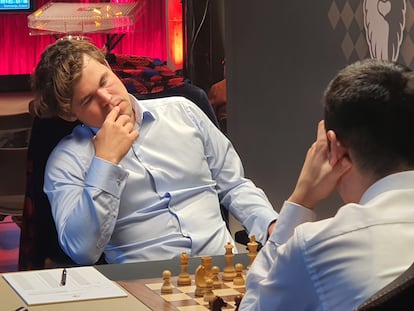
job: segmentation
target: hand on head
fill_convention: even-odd
[[[318,123],[317,138],[308,151],[299,177],[295,188],[288,200],[308,208],[313,209],[318,202],[326,198],[334,191],[338,181],[351,167],[351,164],[347,157],[336,158],[332,161],[329,155],[328,140],[323,120]]]

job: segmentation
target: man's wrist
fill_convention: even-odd
[[[287,200],[287,201],[301,206],[308,209],[313,210],[316,204],[316,202],[314,202],[308,198],[304,195],[296,193],[293,193]]]

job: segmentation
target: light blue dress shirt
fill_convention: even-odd
[[[387,176],[374,184],[365,192],[359,204],[348,204],[342,207],[333,218],[312,222],[316,217],[310,210],[286,201],[282,208],[276,227],[268,241],[258,254],[248,273],[246,283],[247,291],[239,307],[239,311],[254,310],[261,311],[274,310],[351,311],[406,270],[414,260],[414,180],[414,171],[408,171]]]
[[[92,140],[97,130],[86,126],[77,126],[70,135],[61,141],[49,157],[46,169],[44,188],[51,204],[61,246],[68,255],[78,264],[93,264],[104,251],[107,262],[121,263],[152,260],[171,259],[186,251],[190,256],[221,255],[225,253],[224,245],[228,242],[234,243],[220,212],[220,202],[252,234],[264,243],[268,226],[277,216],[263,191],[243,176],[243,169],[240,159],[230,142],[195,104],[181,97],[172,97],[138,101],[131,96],[136,115],[136,126],[140,134],[123,160],[117,165],[96,157]]]

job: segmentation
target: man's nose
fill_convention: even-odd
[[[103,104],[109,104],[111,101],[111,95],[107,90],[103,88],[99,88],[97,91],[97,94],[100,100]]]

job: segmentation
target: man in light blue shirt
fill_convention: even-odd
[[[176,258],[183,252],[187,252],[190,256],[221,255],[225,252],[224,245],[228,242],[234,242],[221,215],[220,203],[250,232],[263,243],[272,231],[277,215],[263,192],[243,176],[243,168],[237,154],[229,141],[196,105],[182,97],[173,97],[138,101],[132,96],[107,64],[101,51],[88,41],[62,40],[48,47],[43,54],[33,77],[34,96],[33,107],[38,116],[56,115],[68,121],[79,120],[84,124],[76,127],[70,135],[62,140],[50,155],[46,168],[44,189],[50,201],[60,243],[65,252],[78,264],[94,264],[104,252],[107,263],[116,263]]]

